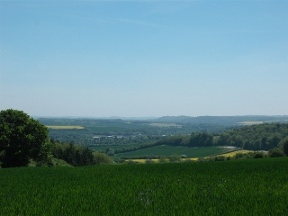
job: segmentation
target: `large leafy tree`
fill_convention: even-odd
[[[47,159],[49,142],[48,141],[48,129],[37,121],[32,118],[27,114],[22,111],[8,109],[0,112],[0,162],[2,167],[12,167],[27,166],[30,159],[37,161],[44,161]]]

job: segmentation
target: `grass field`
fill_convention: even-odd
[[[116,157],[123,158],[123,157],[128,158],[145,157],[143,156],[152,157],[154,156],[167,157],[175,154],[180,155],[185,155],[190,158],[197,158],[202,157],[213,156],[230,152],[234,149],[235,150],[236,148],[231,149],[223,147],[191,147],[175,146],[160,145],[162,146],[157,146],[145,149],[138,149],[140,150],[130,152],[122,153],[115,155]]]
[[[238,160],[216,162],[161,164],[129,165],[118,165],[72,168],[63,167],[53,168],[22,168],[0,169],[0,216],[15,215],[190,215],[286,215],[287,211],[288,189],[288,157],[285,158]]]
[[[49,129],[62,130],[78,130],[85,129],[85,127],[81,126],[74,126],[70,125],[72,126],[45,126]]]

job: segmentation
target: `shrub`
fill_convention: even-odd
[[[278,148],[272,148],[274,149],[270,149],[268,153],[269,156],[272,157],[280,157],[285,156],[285,155],[282,149]]]
[[[113,159],[112,159],[107,155],[103,153],[98,152],[94,152],[96,153],[93,153],[93,163],[96,164],[110,164],[114,163]]]
[[[168,161],[168,159],[164,157],[160,157],[159,159],[159,163],[167,163]]]
[[[168,158],[170,160],[168,161],[172,163],[176,162],[180,162],[181,160],[181,156],[176,154],[174,155],[173,155]]]

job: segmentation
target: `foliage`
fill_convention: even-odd
[[[193,133],[189,136],[187,135],[183,135],[167,136],[157,141],[148,143],[146,144],[130,146],[121,150],[119,149],[115,149],[115,154],[123,153],[134,152],[130,154],[136,156],[145,149],[153,155],[152,149],[163,145],[172,146],[200,147],[217,146],[232,146],[245,149],[252,150],[268,150],[277,147],[282,146],[285,140],[288,135],[288,124],[270,123],[272,124],[266,124],[247,126],[240,127],[229,130],[220,134],[215,134],[207,132],[201,132]],[[170,155],[165,155],[154,153],[154,155],[163,156],[168,156]]]
[[[262,152],[257,152],[253,154],[255,155],[252,157],[257,159],[258,158],[264,158],[265,156],[266,155]]]
[[[288,177],[287,168],[288,157],[281,158],[267,158],[256,160],[238,160],[201,163],[187,163],[155,164],[76,167],[75,168],[61,167],[47,168],[43,167],[31,168],[0,169],[0,183],[1,187],[0,196],[0,215],[114,215],[124,214],[129,215],[241,215],[287,215],[287,207],[288,189],[286,180]]]
[[[109,148],[106,149],[106,154],[109,156],[113,156],[115,154],[115,150],[109,147]]]
[[[286,156],[288,156],[288,138],[286,138],[283,144],[283,151]]]
[[[2,162],[2,167],[12,167],[27,166],[30,159],[32,159],[39,163],[46,163],[48,159],[49,147],[48,136],[48,132],[46,127],[38,122],[22,111],[8,109],[0,112],[0,162]]]
[[[219,133],[235,124],[220,124],[223,118],[219,118],[220,121],[214,122],[213,123],[209,122],[209,118],[205,118],[205,123],[199,118],[200,121],[186,122],[172,123],[160,122],[164,119],[144,120],[132,120],[110,119],[76,118],[78,119],[66,118],[40,118],[39,121],[49,127],[49,134],[52,139],[63,142],[71,142],[83,145],[112,144],[141,144],[156,141],[164,135],[168,136],[180,134],[189,134],[192,132],[199,132],[204,131],[217,132]],[[76,125],[85,129],[80,130],[74,129]],[[107,139],[108,136],[114,137]],[[70,131],[66,129],[70,127]]]
[[[230,145],[240,147],[251,150],[268,150],[277,147],[280,142],[287,137],[288,133],[288,124],[270,123],[272,124],[262,124],[258,125],[246,126],[228,131],[221,134],[218,140],[217,145]]]
[[[160,157],[159,159],[159,163],[167,163],[168,161],[168,159],[164,157]]]
[[[180,162],[181,160],[181,156],[179,155],[175,154],[171,156],[168,158],[168,159],[170,163]]]
[[[51,161],[53,167],[73,167],[72,165],[61,159],[57,158],[55,158],[53,157]]]
[[[53,157],[60,159],[61,159],[74,166],[78,166],[91,165],[94,163],[93,160],[93,155],[91,150],[86,147],[83,147],[79,145],[73,144],[62,143],[52,140],[52,153]]]
[[[93,155],[93,164],[110,164],[114,163],[113,159],[111,158],[107,155],[103,153],[98,152],[94,152]]]
[[[109,164],[114,163],[113,159],[111,158],[107,155],[103,153],[99,152],[94,152],[88,148],[80,145],[70,143],[70,144],[66,143],[62,143],[52,140],[52,151],[51,151],[54,158],[62,160],[69,164],[73,166],[83,166],[99,164]],[[59,161],[61,165],[61,161],[57,160],[58,163],[52,163],[58,167]]]
[[[256,125],[242,126],[252,122],[287,122],[288,117],[282,116],[238,116],[224,117],[210,116],[194,117],[181,116],[177,117],[163,117],[158,119],[146,120],[142,120],[100,119],[87,119],[83,118],[73,119],[64,118],[62,119],[44,118],[38,119],[46,125],[60,126],[65,127],[76,125],[80,126],[85,129],[79,130],[59,130],[49,129],[50,138],[63,142],[75,143],[97,149],[100,146],[106,145],[105,150],[100,150],[110,155],[134,151],[160,145],[201,147],[217,145],[227,145],[252,150],[268,150],[276,147],[284,138],[288,136],[288,124],[273,123]],[[115,151],[105,151],[108,147],[113,145],[118,147],[112,149]]]
[[[213,135],[211,133],[207,133],[206,132],[202,133],[192,133],[190,137],[189,144],[189,146],[202,146],[200,147],[212,146],[213,144]]]
[[[280,157],[285,156],[285,155],[282,149],[280,148],[272,148],[274,149],[270,149],[268,153],[269,156],[272,157]]]

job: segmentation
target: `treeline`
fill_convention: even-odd
[[[288,124],[273,123],[275,124],[264,124],[248,126],[239,127],[219,134],[210,133],[206,132],[200,133],[193,133],[189,136],[175,136],[167,138],[157,142],[160,146],[162,144],[178,146],[179,145],[191,147],[196,147],[219,146],[233,146],[238,147],[249,150],[268,150],[279,146],[288,136]]]
[[[115,154],[120,153],[139,150],[140,149],[148,148],[161,145],[179,146],[196,147],[221,146],[233,146],[249,150],[265,150],[267,151],[274,148],[281,147],[286,139],[288,139],[288,124],[273,123],[269,124],[265,124],[256,125],[248,126],[244,126],[229,130],[220,134],[211,133],[207,132],[195,132],[190,135],[186,135],[168,136],[155,142],[150,142],[150,143],[137,146],[130,148],[119,150],[114,150]]]
[[[248,126],[243,127],[227,131],[223,133],[218,137],[216,137],[215,142],[218,145],[229,145],[239,147],[250,150],[268,150],[280,146],[288,136],[288,124],[283,124],[276,123],[272,124],[264,124]]]
[[[51,140],[51,153],[53,158],[55,158],[63,160],[69,164],[73,166],[82,166],[100,164],[109,164],[114,162],[110,157],[103,153],[95,152],[94,152],[90,149],[88,147],[84,147],[80,145],[57,142],[53,140]]]

